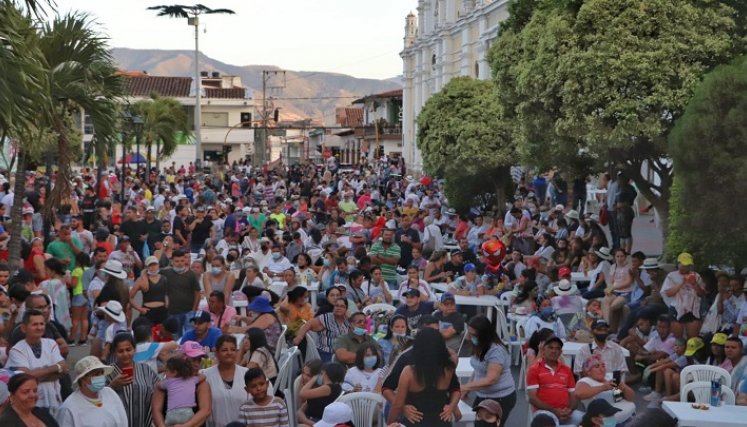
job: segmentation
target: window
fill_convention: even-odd
[[[228,118],[228,112],[209,112],[207,113],[203,112],[201,116],[202,118],[202,126],[209,127],[229,127]]]

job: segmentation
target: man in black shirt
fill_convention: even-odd
[[[401,267],[406,269],[412,261],[412,248],[414,247],[421,248],[420,236],[417,230],[411,228],[412,222],[412,218],[406,215],[403,215],[400,220],[400,228],[397,229],[395,235],[395,242],[401,247],[401,253],[398,265]]]
[[[173,231],[175,238],[179,244],[184,245],[188,244],[191,236],[189,227],[187,226],[188,208],[187,206],[180,204],[175,208],[177,214],[173,221]]]
[[[161,273],[167,280],[167,295],[169,303],[168,310],[168,314],[179,321],[179,334],[183,333],[183,328],[189,324],[188,319],[190,314],[197,310],[200,299],[200,287],[197,275],[189,268],[189,254],[180,248],[173,251],[172,262],[173,267],[162,269]]]
[[[464,275],[464,271],[463,269],[464,263],[463,258],[464,254],[460,249],[456,249],[451,252],[451,257],[450,261],[445,264],[443,268],[445,272],[452,272],[452,280],[453,280],[460,276]]]
[[[146,210],[144,223],[147,236],[147,243],[149,247],[149,253],[153,254],[155,250],[155,242],[162,240],[162,224],[160,220],[156,219],[155,213],[155,209],[153,206],[149,206]]]
[[[467,238],[463,238],[458,241],[459,249],[462,254],[462,259],[463,265],[470,263],[474,264],[477,268],[478,273],[481,274],[482,272],[482,265],[478,259],[477,255],[469,247],[469,243]]]
[[[143,248],[147,239],[147,231],[145,221],[138,219],[137,208],[133,207],[127,208],[126,219],[121,225],[120,230],[121,234],[126,235],[130,238],[130,243],[142,260],[143,258]]]
[[[192,223],[188,226],[192,234],[191,245],[191,253],[199,253],[208,239],[213,239],[214,230],[214,226],[212,222],[209,218],[206,218],[206,211],[204,206],[199,206],[196,210],[196,216]]]

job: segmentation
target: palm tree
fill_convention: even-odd
[[[176,149],[178,135],[189,131],[187,114],[181,104],[173,98],[166,98],[153,94],[149,100],[142,100],[135,103],[132,107],[133,113],[137,114],[144,121],[142,136],[146,148],[148,160],[148,166],[146,174],[146,181],[149,176],[151,156],[153,143],[156,144],[156,162],[157,169],[161,157],[170,156]]]
[[[71,164],[76,158],[74,148],[80,146],[79,136],[72,128],[71,115],[82,110],[91,117],[96,134],[96,141],[100,144],[111,144],[116,134],[118,117],[114,100],[123,94],[120,77],[114,74],[116,70],[105,38],[98,33],[88,15],[77,13],[71,13],[62,17],[57,17],[50,23],[45,24],[40,31],[40,45],[46,61],[49,78],[52,103],[52,119],[49,126],[57,133],[56,156],[58,171],[56,183],[45,204],[45,216],[49,219],[53,218],[53,209],[69,199],[70,192]]]

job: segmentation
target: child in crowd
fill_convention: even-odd
[[[650,375],[655,375],[655,389],[649,394],[643,397],[646,401],[655,401],[661,399],[663,395],[670,395],[676,393],[672,388],[674,383],[672,376],[688,365],[688,361],[685,355],[686,341],[684,338],[680,338],[675,341],[674,352],[669,358],[660,359],[647,367],[644,372],[644,380]]]
[[[324,408],[337,399],[342,393],[342,386],[346,373],[346,369],[344,365],[336,362],[329,362],[324,365],[320,374],[303,386],[299,394],[300,398],[303,403],[300,410],[298,412],[300,424],[312,425],[323,418]]]
[[[166,363],[166,378],[158,383],[158,387],[167,392],[167,410],[165,422],[167,426],[171,426],[186,423],[194,416],[193,409],[196,405],[196,389],[199,383],[205,380],[205,376],[195,371],[192,361],[180,355],[169,358]]]
[[[171,353],[179,347],[177,341],[163,342],[153,342],[151,331],[151,326],[147,324],[134,327],[133,333],[136,344],[136,349],[134,357],[134,362],[139,363],[144,363],[151,367],[156,374],[161,372],[159,361],[167,360],[171,355]]]
[[[98,308],[97,311],[104,316],[105,323],[100,321],[99,325],[106,324],[107,326],[104,333],[104,346],[101,359],[107,361],[111,354],[111,344],[116,334],[124,331],[128,331],[126,316],[120,303],[115,300],[110,300],[103,306]]]
[[[245,426],[250,427],[271,426],[284,427],[289,427],[289,420],[287,408],[283,399],[268,394],[268,387],[269,383],[263,371],[258,368],[251,368],[244,374],[245,388],[251,399],[242,404],[240,412],[242,420]]]

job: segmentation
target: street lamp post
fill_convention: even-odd
[[[201,78],[199,70],[199,16],[205,14],[234,14],[235,12],[229,9],[212,9],[200,4],[196,4],[192,6],[176,5],[164,5],[148,7],[148,10],[158,10],[158,16],[167,16],[188,19],[188,25],[194,26],[195,42],[194,74],[195,84],[195,100],[194,119],[196,154],[196,159],[195,164],[196,170],[200,170],[203,158],[201,139]]]
[[[138,179],[140,176],[139,170],[141,157],[140,152],[140,144],[144,123],[141,117],[134,115],[132,118],[133,132],[134,130],[136,141],[136,154],[135,158],[136,176]]]

